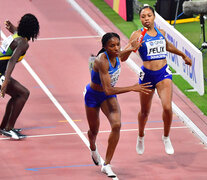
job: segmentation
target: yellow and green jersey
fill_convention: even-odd
[[[19,37],[17,33],[14,34],[6,38],[2,43],[0,47],[0,76],[5,74],[6,69],[7,65],[13,53],[13,51],[10,47],[10,46],[14,39],[15,39]],[[24,58],[25,54],[21,56],[17,61],[17,62],[21,61]]]
[[[13,53],[13,50],[9,47],[5,50],[6,49],[2,46],[1,45],[0,56],[0,61],[8,61],[11,57]],[[7,37],[11,39],[12,37],[13,39],[12,41],[17,38],[20,37],[16,32],[15,34],[11,35],[13,36]],[[25,55],[21,56],[18,60],[18,62],[22,60],[23,59]],[[7,43],[8,46],[8,43],[6,41],[8,40],[4,40],[2,43],[3,46],[3,43]],[[9,46],[11,43],[10,41],[10,43]]]

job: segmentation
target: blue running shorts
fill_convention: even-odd
[[[118,96],[114,95],[110,95],[108,96],[103,92],[93,90],[90,86],[90,84],[89,84],[86,86],[85,93],[84,97],[85,103],[88,107],[100,107],[100,106],[104,100],[105,100],[109,98],[115,97],[115,98]]]
[[[164,67],[159,70],[155,71],[153,71],[148,69],[143,66],[140,68],[142,69],[144,73],[144,77],[142,77],[142,81],[140,78],[139,80],[139,84],[143,84],[149,82],[153,85],[151,88],[154,89],[157,83],[165,79],[171,79],[172,81],[172,74],[171,70],[170,70],[168,65],[166,64]]]

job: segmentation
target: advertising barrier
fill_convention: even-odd
[[[133,0],[103,0],[117,13],[126,21],[132,21],[133,19]]]
[[[203,61],[202,52],[199,50],[188,40],[172,26],[168,23],[157,13],[156,12],[155,25],[155,26],[159,28],[164,30],[166,34],[165,35],[166,39],[171,43],[177,48],[183,52],[190,58],[192,59],[192,65],[191,67],[185,64],[181,56],[176,55],[168,52],[167,57],[168,64],[179,74],[194,88],[192,91],[196,91],[201,95],[205,94],[204,93],[204,86],[203,65]]]

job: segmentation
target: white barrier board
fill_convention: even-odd
[[[203,61],[202,52],[199,50],[188,40],[171,25],[164,20],[159,14],[155,12],[156,14],[155,22],[155,26],[159,28],[164,30],[166,34],[165,38],[177,48],[183,52],[189,57],[192,59],[192,65],[191,67],[185,64],[184,60],[179,56],[168,52],[167,55],[167,59],[168,63],[172,68],[176,70],[176,72],[180,74],[194,89],[196,91],[201,95],[205,94],[204,93],[204,86],[203,65]]]

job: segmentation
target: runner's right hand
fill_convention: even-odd
[[[151,82],[147,82],[149,83],[140,84],[136,83],[133,88],[135,89],[133,91],[137,92],[141,92],[147,94],[151,93],[152,91],[153,90],[149,88],[152,87]]]

